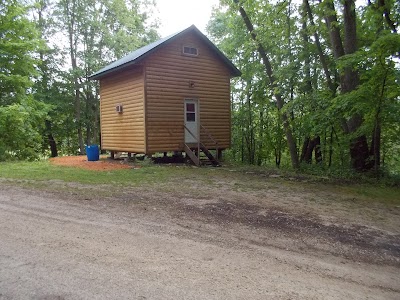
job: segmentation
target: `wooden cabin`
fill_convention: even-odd
[[[212,161],[210,150],[216,150],[219,157],[223,150],[230,147],[231,139],[230,79],[241,74],[228,58],[204,35],[194,25],[186,29],[141,48],[114,62],[93,74],[90,79],[100,80],[100,102],[101,148],[108,151],[151,155],[158,152],[184,151],[197,166],[201,164],[199,157],[201,150]]]

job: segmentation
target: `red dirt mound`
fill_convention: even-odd
[[[50,158],[50,162],[55,165],[74,167],[76,167],[90,170],[105,171],[121,169],[128,169],[133,167],[133,166],[123,161],[118,161],[110,160],[105,156],[100,157],[100,161],[88,161],[86,156],[70,156]]]

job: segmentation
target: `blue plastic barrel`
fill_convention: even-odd
[[[99,149],[98,145],[89,145],[91,146],[86,146],[86,152],[88,161],[98,161],[99,159]]]

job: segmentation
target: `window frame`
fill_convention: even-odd
[[[184,107],[185,113],[185,122],[197,122],[198,111],[198,105],[195,104],[196,100],[198,104],[198,100],[193,98],[185,98],[185,109]],[[194,119],[192,120],[188,120],[188,115],[194,116]],[[193,105],[193,110],[188,110],[188,105]],[[193,103],[187,103],[186,100],[191,101],[193,101]]]
[[[182,50],[182,54],[186,56],[196,57],[199,56],[199,51],[198,47],[193,46],[183,45]],[[191,49],[195,49],[196,50],[196,54],[190,53],[185,52],[185,48]]]

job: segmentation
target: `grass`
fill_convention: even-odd
[[[107,171],[103,171],[87,170],[79,168],[53,165],[49,161],[43,160],[44,161],[26,162],[28,161],[12,162],[4,162],[0,163],[0,178],[20,180],[49,181],[60,180],[66,182],[75,182],[85,184],[106,184],[135,186],[144,185],[150,186],[164,183],[184,178],[194,178],[199,177],[206,181],[211,181],[207,176],[208,169],[200,169],[187,166],[156,165],[143,163],[142,168],[132,169],[123,169]],[[194,176],[193,172],[197,173]]]
[[[233,190],[244,192],[253,192],[273,190],[279,191],[280,187],[299,192],[305,191],[314,193],[317,198],[319,192],[330,193],[338,195],[343,199],[356,199],[357,202],[362,201],[384,203],[390,205],[400,205],[400,188],[380,184],[362,183],[351,184],[347,182],[335,181],[323,181],[318,177],[291,172],[262,168],[257,168],[238,166],[229,166],[222,168],[194,168],[190,166],[184,166],[144,164],[138,169],[125,169],[109,171],[94,171],[77,168],[52,165],[46,160],[34,162],[6,162],[0,163],[0,178],[9,179],[16,181],[31,181],[30,185],[38,187],[45,185],[52,181],[56,181],[96,185],[110,184],[116,186],[156,187],[164,191],[172,192],[185,189],[193,193],[200,186],[216,189],[223,185],[227,185]],[[283,177],[269,177],[270,174],[279,174]]]
[[[361,201],[367,201],[369,202],[372,198],[376,202],[385,203],[391,205],[400,205],[400,189],[396,188],[378,185],[361,184],[352,187],[352,186],[341,189],[344,193],[353,194]]]
[[[39,161],[35,162],[11,162],[1,163],[0,168],[0,177],[13,179],[42,181],[57,180],[61,180],[67,182],[77,182],[87,184],[105,184],[138,185],[147,183],[151,183],[155,181],[163,182],[167,179],[168,171],[154,166],[137,169],[126,169],[107,171],[96,171],[88,170],[72,167],[68,167],[52,165],[47,161]]]

